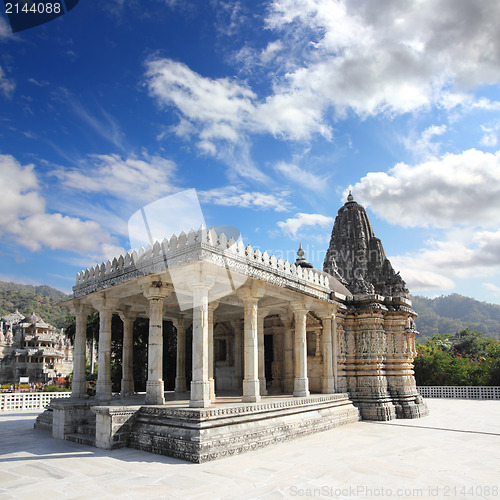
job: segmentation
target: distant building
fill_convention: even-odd
[[[0,319],[0,383],[18,383],[21,377],[28,377],[30,382],[45,382],[57,377],[65,377],[71,373],[73,359],[71,342],[66,337],[63,332],[48,324],[33,312],[29,317],[24,317],[18,310]]]

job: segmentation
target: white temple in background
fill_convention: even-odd
[[[33,312],[30,316],[26,317],[17,311],[0,318],[0,383],[19,383],[21,377],[28,378],[31,383],[46,382],[52,379],[69,375],[73,369],[73,350],[70,342],[64,334],[62,329],[58,330]]]

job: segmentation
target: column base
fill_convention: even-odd
[[[134,381],[131,379],[122,379],[121,382],[121,394],[122,396],[126,395],[133,394],[135,393],[134,388]]]
[[[267,383],[265,379],[259,381],[260,391],[260,395],[262,395],[263,396],[268,394],[267,388],[266,385]]]
[[[242,402],[258,402],[261,400],[260,391],[260,384],[259,380],[243,380],[243,391]]]
[[[216,397],[215,390],[215,382],[213,378],[210,378],[209,380],[210,394],[210,398],[211,402],[215,402]]]
[[[322,393],[327,394],[332,394],[336,392],[335,389],[334,378],[332,377],[324,377],[322,380]]]
[[[109,383],[101,383],[97,382],[96,387],[96,400],[101,403],[105,403],[111,401],[112,399],[112,387],[111,382]]]
[[[164,385],[163,381],[158,381],[147,381],[146,388],[146,394],[145,405],[165,405],[164,392]]]
[[[208,381],[204,382],[195,382],[191,381],[191,388],[190,401],[189,406],[195,408],[206,408],[211,406],[210,393],[210,384]]]
[[[175,380],[175,392],[187,392],[186,378],[184,377],[176,377]]]
[[[308,380],[308,378],[295,378],[294,383],[294,389],[293,396],[296,397],[309,397],[310,395]]]

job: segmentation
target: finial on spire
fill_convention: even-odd
[[[347,198],[348,203],[349,202],[354,201],[354,198],[351,192],[351,190],[349,190],[349,194]]]
[[[313,265],[308,262],[304,257],[305,253],[305,252],[302,247],[301,242],[300,244],[297,253],[298,256],[296,260],[295,265],[298,266],[305,268],[313,268]]]

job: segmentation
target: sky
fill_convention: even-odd
[[[496,0],[255,0],[82,0],[68,13],[45,24],[13,34],[3,9],[0,18],[0,281],[48,285],[70,293],[77,272],[130,249],[129,220],[140,208],[184,191],[195,189],[206,226],[237,227],[245,243],[293,261],[300,242],[308,260],[321,270],[335,216],[350,192],[367,209],[372,225],[395,269],[400,271],[412,293],[431,297],[456,293],[500,304],[500,2]],[[178,220],[180,214],[166,208],[165,219]]]

